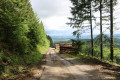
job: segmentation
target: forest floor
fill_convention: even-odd
[[[38,64],[31,66],[31,71],[27,73],[25,73],[26,75],[24,77],[22,76],[15,79],[13,80],[120,80],[120,67],[118,66],[116,66],[99,61],[94,59],[95,60],[87,60],[87,59],[83,61],[84,60],[76,60],[78,59],[68,57],[62,54],[57,53],[55,50],[56,49],[50,49],[45,55],[43,59]]]

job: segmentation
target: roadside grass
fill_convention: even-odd
[[[32,54],[26,54],[22,55],[12,54],[12,53],[6,56],[4,52],[1,51],[0,54],[0,80],[6,80],[10,79],[15,80],[15,78],[17,78],[21,76],[21,77],[25,76],[25,74],[29,73],[29,72],[34,70],[32,69],[31,71],[31,66],[35,66],[36,68],[36,65],[41,64],[38,62],[40,62],[43,57],[43,56],[45,53],[46,52],[51,48],[47,46],[48,47],[37,46],[37,50],[32,52],[30,53]],[[38,68],[33,69],[35,70]],[[5,61],[7,62],[4,62]]]
[[[76,59],[81,60],[81,58],[76,55],[68,54],[67,53],[63,54],[63,55]]]
[[[32,53],[28,55],[26,54],[21,56],[17,55],[13,54],[15,55],[10,55],[8,58],[8,59],[11,64],[22,65],[28,65],[36,63],[38,63],[43,56],[43,55],[38,52],[34,53]]]
[[[60,50],[56,49],[55,50],[58,54]]]
[[[6,58],[7,62],[6,63],[2,62],[2,64],[0,66],[0,74],[1,72],[0,76],[0,80],[10,80],[8,79],[12,80],[10,79],[15,80],[17,80],[14,78],[26,76],[24,75],[26,74],[31,71],[31,70],[30,66],[38,64],[41,59],[42,59],[43,55],[39,53],[34,53],[36,54],[31,53],[33,54],[20,56],[13,54],[15,55],[5,56],[3,57],[4,61]]]
[[[99,58],[93,56],[87,55],[80,53],[76,55],[72,54],[64,53],[66,54],[62,54],[64,55],[72,58],[77,59],[81,62],[83,62],[89,64],[94,64],[98,65],[101,64],[99,65],[110,66],[120,66],[120,65],[119,65],[115,63],[104,60],[102,60]]]
[[[111,76],[118,78],[117,80],[119,80],[120,78],[120,72],[119,74],[120,70],[120,65],[119,65],[115,63],[106,61],[107,60],[102,60],[98,58],[87,55],[83,54],[79,54],[77,55],[65,53],[66,54],[62,54],[64,55],[68,57],[69,57],[79,60],[79,62],[80,62],[90,65],[94,65],[92,66],[96,65],[100,65],[103,66],[103,70],[104,69],[110,70],[115,73],[110,73]]]
[[[107,63],[112,62],[110,58],[110,48],[104,45],[103,48],[103,60],[101,61],[109,62]],[[118,48],[114,48],[114,58],[113,62],[117,64],[120,64],[120,49]],[[83,54],[85,56],[92,54],[91,53],[91,47],[88,45],[82,45],[82,49],[80,54]],[[100,57],[100,46],[96,45],[94,45],[94,56],[92,57],[96,56],[94,57],[98,59],[101,60]],[[88,56],[88,57],[89,57],[90,56]]]
[[[49,46],[45,46],[37,45],[37,49],[41,54],[45,54],[45,52],[46,52],[51,48]]]

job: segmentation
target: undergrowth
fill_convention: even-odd
[[[86,63],[90,63],[94,64],[92,63],[97,64],[102,64],[109,65],[107,64],[117,65],[117,64],[106,60],[102,60],[98,57],[93,56],[89,55],[86,55],[82,53],[77,54],[77,55],[65,53],[64,55],[72,58],[80,60],[82,62]]]
[[[1,51],[0,54],[0,76],[1,74],[0,78],[1,80],[1,76],[5,78],[7,77],[11,79],[12,78],[19,74],[20,73],[25,71],[29,71],[30,70],[26,68],[29,67],[31,65],[36,64],[42,59],[43,55],[43,52],[44,54],[47,50],[48,52],[49,47],[44,47],[38,46],[36,51],[31,52],[31,54],[26,54],[22,55],[18,54],[13,54],[11,53],[10,55],[10,53],[6,55],[7,54]]]

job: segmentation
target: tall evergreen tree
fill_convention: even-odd
[[[99,11],[100,13],[100,36],[101,34],[100,39],[100,48],[101,60],[103,57],[103,38],[102,40],[103,36],[102,38],[103,33],[103,29],[102,31],[103,26],[108,26],[111,25],[107,22],[109,22],[109,14],[108,13],[110,12],[109,5],[110,7],[109,2],[109,0],[100,0],[96,1],[97,0],[94,1],[96,5],[95,8],[96,6],[96,12]],[[114,0],[113,3],[113,5],[116,5],[116,0]],[[105,28],[107,29],[109,27]],[[103,22],[104,22],[104,23],[103,24]]]
[[[37,45],[45,46],[49,45],[46,34],[46,32],[45,32],[43,24],[42,24],[34,12],[29,1],[30,0],[1,0],[0,3],[0,42],[8,46],[3,47],[2,45],[2,48],[7,49],[10,51],[12,51],[14,53],[24,54],[25,53],[30,53],[35,50],[36,50]]]
[[[50,42],[50,47],[53,48],[54,47],[52,38],[48,35],[47,34],[47,38]]]
[[[110,45],[111,55],[110,53],[110,58],[113,62],[113,56],[114,52],[113,47],[113,0],[110,0],[110,36],[111,40]]]
[[[103,36],[102,29],[102,0],[100,0],[100,47],[101,59],[103,58],[103,43],[102,34]]]
[[[74,28],[77,28],[78,30],[74,32],[74,34],[79,36],[81,33],[85,32],[86,29],[87,31],[90,27],[91,37],[91,55],[93,56],[94,47],[93,44],[93,28],[92,21],[94,16],[92,14],[93,10],[92,12],[92,7],[93,3],[92,5],[92,0],[71,0],[72,4],[73,2],[73,7],[71,9],[72,11],[71,12],[73,16],[73,18],[69,18],[71,22],[68,24]]]
[[[91,0],[89,6],[90,4],[90,22],[91,34],[91,49],[92,47],[91,52],[92,57],[94,54],[93,50],[94,52],[94,50],[93,37],[93,32],[92,19],[92,2]]]

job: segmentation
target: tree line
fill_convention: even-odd
[[[29,0],[0,0],[0,68],[1,69],[2,69],[1,66],[15,63],[18,64],[22,64],[23,62],[26,64],[34,63],[39,61],[42,55],[40,53],[44,51],[44,49],[47,49],[51,46],[49,45],[53,46],[51,37],[46,35],[46,32],[45,32],[43,23],[40,20],[37,15],[33,10]],[[1,71],[3,70],[0,70],[0,73]]]
[[[67,24],[69,25],[73,28],[74,28],[78,29],[72,33],[77,36],[79,39],[79,37],[81,34],[87,32],[85,31],[90,31],[91,35],[91,55],[93,56],[95,55],[94,50],[94,44],[93,35],[93,31],[94,27],[93,24],[94,22],[95,26],[100,28],[100,37],[99,35],[100,43],[99,41],[100,45],[100,55],[102,60],[103,58],[103,32],[104,34],[103,30],[103,26],[107,26],[106,29],[110,28],[110,58],[112,62],[113,60],[114,53],[113,46],[113,23],[114,25],[113,20],[114,20],[113,15],[114,6],[117,4],[117,0],[69,0],[72,2],[73,6],[71,8],[71,13],[73,17],[71,17],[69,18],[70,22]],[[95,13],[100,14],[98,18],[97,16],[96,18]],[[95,21],[99,19],[99,22]]]

